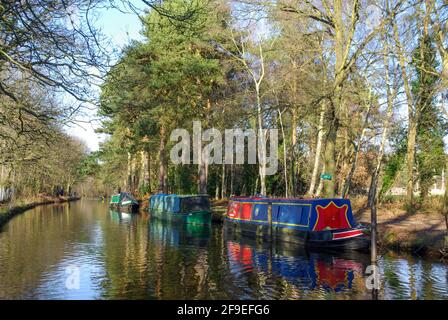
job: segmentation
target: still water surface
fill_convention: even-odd
[[[111,212],[106,204],[95,201],[82,200],[77,202],[38,207],[14,218],[0,231],[0,299],[371,299],[371,293],[365,287],[366,278],[365,271],[369,261],[369,255],[354,253],[337,254],[306,252],[299,248],[282,245],[267,246],[245,238],[235,238],[225,233],[219,225],[208,227],[188,225],[173,225],[150,219],[149,215],[128,215]],[[448,266],[435,261],[424,260],[419,258],[387,255],[380,259],[381,285],[379,299],[448,299]]]

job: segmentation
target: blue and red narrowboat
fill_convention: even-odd
[[[276,240],[302,244],[308,247],[335,249],[347,249],[358,250],[369,249],[369,239],[365,234],[366,228],[356,223],[352,213],[350,199],[310,199],[278,198],[244,197],[234,197],[229,200],[225,221],[226,229],[245,235],[259,237],[272,241]]]

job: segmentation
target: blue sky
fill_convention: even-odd
[[[141,25],[138,17],[134,14],[126,14],[114,9],[103,10],[98,13],[99,14],[96,25],[102,29],[103,34],[107,36],[111,41],[114,47],[114,49],[119,50],[129,43],[130,40],[141,38],[140,33]],[[99,144],[103,137],[99,136],[93,130],[99,126],[98,122],[86,123],[88,121],[96,118],[96,110],[87,111],[85,115],[78,118],[79,122],[66,128],[66,131],[70,134],[80,138],[85,141],[90,150],[93,151],[98,150]]]

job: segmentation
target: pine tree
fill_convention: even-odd
[[[433,184],[433,179],[434,175],[440,174],[445,162],[444,146],[443,139],[445,133],[443,120],[435,104],[434,99],[435,93],[439,78],[436,73],[437,64],[436,57],[436,52],[434,47],[432,38],[429,36],[422,36],[417,47],[415,48],[412,61],[416,74],[416,78],[412,85],[412,91],[417,109],[422,111],[418,120],[417,139],[417,161],[420,186],[420,194],[423,199],[428,195],[430,186]]]

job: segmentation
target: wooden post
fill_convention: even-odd
[[[375,267],[373,272],[378,272],[377,263],[377,192],[378,191],[374,190],[374,198],[372,202],[371,211],[371,265]],[[372,290],[372,299],[374,300],[378,300],[378,290],[375,286]],[[376,276],[375,274],[375,278],[376,280]]]
[[[376,264],[377,260],[377,201],[376,196],[373,202],[372,201],[371,212],[371,262],[372,264]]]
[[[443,178],[445,185],[443,186],[444,190],[444,194],[443,203],[442,213],[444,214],[446,228],[446,232],[444,242],[444,247],[442,250],[442,255],[446,256],[448,253],[448,179],[445,179],[444,174],[444,170],[443,173]],[[446,167],[448,168],[448,161]]]

